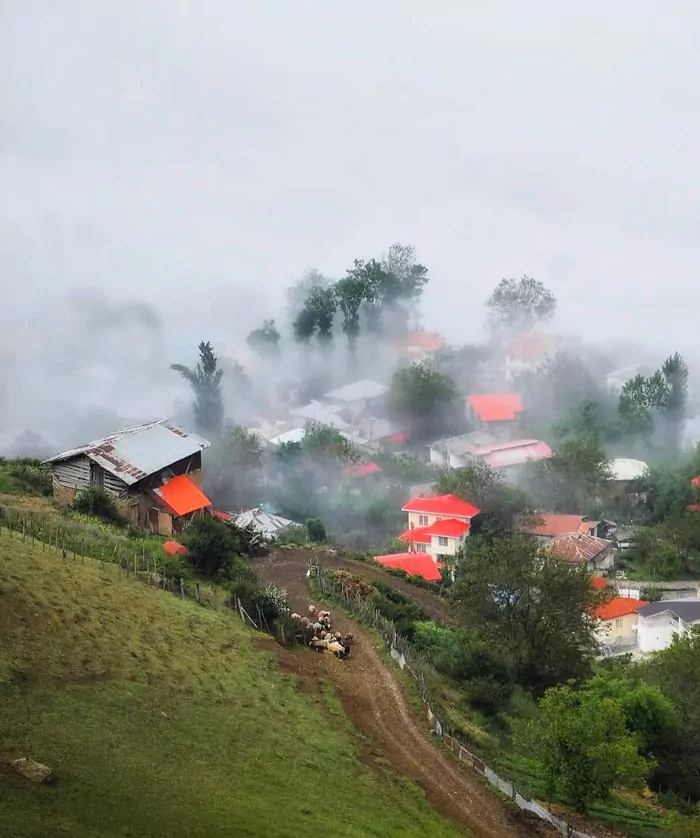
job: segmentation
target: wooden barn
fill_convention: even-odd
[[[162,420],[125,429],[75,449],[61,453],[45,462],[51,466],[53,481],[53,496],[60,502],[69,504],[80,490],[93,486],[101,488],[112,499],[123,516],[135,527],[167,536],[180,530],[184,519],[211,507],[211,502],[202,491],[202,452],[212,444],[199,436]]]

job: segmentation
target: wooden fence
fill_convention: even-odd
[[[538,802],[528,798],[518,790],[513,782],[503,778],[478,756],[465,747],[434,711],[425,673],[426,665],[419,654],[406,639],[396,632],[393,622],[384,617],[370,601],[354,595],[332,572],[328,572],[316,561],[310,564],[309,574],[325,597],[337,603],[379,631],[388,647],[391,656],[401,669],[410,673],[418,686],[430,729],[462,762],[476,770],[501,792],[511,799],[520,809],[529,811],[551,824],[560,834],[569,838],[595,838],[588,834],[577,831],[565,821],[557,817]]]

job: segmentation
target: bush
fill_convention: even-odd
[[[311,518],[306,521],[306,531],[308,540],[314,543],[321,544],[326,543],[327,539],[327,534],[325,526],[321,520],[317,518]]]
[[[429,615],[419,606],[411,602],[402,594],[384,582],[374,582],[373,585],[377,592],[372,599],[374,604],[382,615],[393,622],[397,631],[409,640],[413,639],[416,623],[429,621]]]
[[[120,525],[124,525],[125,521],[118,511],[114,501],[107,495],[103,489],[95,486],[91,486],[86,489],[79,491],[76,495],[71,504],[71,509],[75,512],[100,518],[104,521]]]
[[[2,483],[10,491],[18,491],[29,494],[48,496],[52,495],[52,477],[50,469],[42,465],[39,460],[28,458],[8,459],[0,458],[0,473],[6,476]]]
[[[272,585],[262,588],[255,580],[247,579],[242,579],[235,582],[230,590],[233,606],[238,599],[242,606],[253,620],[257,623],[261,615],[263,619],[263,626],[272,629],[278,619],[287,617],[290,612],[288,601],[287,592]]]
[[[194,568],[208,578],[222,577],[229,578],[255,578],[250,563],[240,557],[241,545],[236,530],[219,519],[209,515],[200,515],[192,520],[182,533],[181,540],[188,549],[188,560]]]

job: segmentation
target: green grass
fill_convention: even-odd
[[[433,812],[418,789],[373,759],[328,686],[313,690],[279,669],[275,654],[260,650],[261,637],[247,630],[234,615],[204,608],[126,578],[117,566],[84,559],[62,561],[60,552],[42,551],[0,529],[0,751],[6,757],[30,756],[53,767],[56,777],[52,786],[33,787],[0,765],[0,835],[44,836],[89,836],[95,838],[150,836],[280,836],[424,836],[452,838],[462,834]]]

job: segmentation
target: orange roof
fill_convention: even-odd
[[[691,479],[691,486],[696,487],[700,487],[700,476],[696,476]]]
[[[539,360],[543,359],[553,352],[555,345],[555,341],[551,336],[535,332],[519,334],[509,342],[504,349],[507,356],[517,358],[521,360]]]
[[[427,352],[436,352],[440,350],[445,346],[445,342],[442,336],[436,333],[430,333],[423,331],[415,331],[406,335],[402,342],[407,348],[415,347]]]
[[[164,550],[167,554],[171,556],[180,555],[187,555],[188,551],[185,546],[173,540],[167,540],[163,545]]]
[[[599,576],[594,576],[592,579],[592,585],[595,590],[601,591],[607,589],[607,578]]]
[[[576,532],[580,532],[584,524],[584,516],[567,514],[551,513],[543,513],[536,516],[542,520],[542,524],[535,526],[523,526],[519,527],[519,532],[534,535],[548,536],[553,537],[567,533]]]
[[[399,538],[408,543],[431,543],[432,536],[439,537],[446,537],[459,538],[469,531],[470,527],[470,523],[452,518],[440,520],[429,526],[414,528],[410,528],[402,533]]]
[[[451,518],[472,518],[481,511],[471,504],[451,494],[430,497],[415,497],[411,499],[403,506],[401,511],[440,515]]]
[[[410,575],[419,576],[428,581],[440,581],[442,577],[437,565],[429,555],[425,553],[399,553],[375,557],[375,561],[387,568],[397,568],[403,570]]]
[[[639,600],[634,598],[616,597],[608,602],[598,607],[594,611],[594,616],[601,620],[608,621],[613,619],[617,619],[630,614],[636,613],[637,609],[648,604],[648,602]]]
[[[509,394],[480,394],[470,395],[467,400],[481,422],[494,422],[511,421],[516,418],[516,414],[523,411],[522,400],[519,394],[507,393]]]
[[[349,477],[362,477],[383,472],[381,466],[374,462],[370,462],[364,463],[351,464],[343,469],[343,475]]]
[[[181,475],[172,478],[166,483],[155,489],[154,492],[176,516],[182,516],[201,509],[211,506],[211,502],[195,484],[185,475]]]
[[[576,532],[570,532],[555,537],[548,545],[548,549],[561,560],[572,563],[585,563],[594,560],[612,545],[611,541]]]

